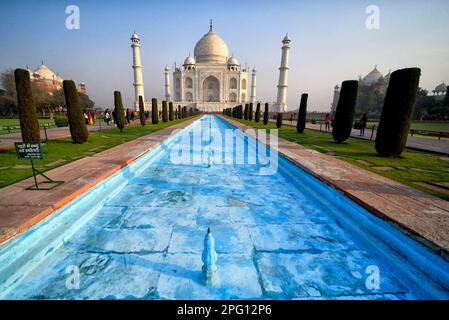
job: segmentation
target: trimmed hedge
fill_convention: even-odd
[[[168,120],[168,110],[167,101],[162,101],[162,120],[163,122],[167,122]]]
[[[260,103],[257,103],[255,115],[255,121],[257,124],[260,120]]]
[[[152,98],[152,124],[158,124],[159,120],[158,109],[157,100],[156,98]]]
[[[281,128],[282,124],[283,116],[282,118],[282,113],[278,113],[277,115],[276,122],[276,126],[278,129]]]
[[[247,104],[245,104],[244,115],[244,120],[248,120],[249,112],[249,105]]]
[[[379,155],[384,156],[399,156],[402,152],[406,144],[411,123],[411,118],[413,114],[418,93],[419,87],[419,82],[421,74],[421,69],[417,68],[408,68],[395,71],[392,73],[386,95],[376,136],[375,148]]]
[[[14,73],[17,96],[17,102],[19,114],[22,139],[23,143],[40,143],[40,135],[39,124],[35,106],[35,103],[32,91],[30,75],[28,71],[24,69],[16,69]]]
[[[308,94],[302,94],[301,97],[300,105],[298,113],[297,126],[297,132],[299,133],[303,133],[305,129],[306,125],[307,106]]]
[[[264,125],[267,125],[269,121],[269,107],[268,103],[265,103],[265,109],[264,113],[263,120]]]
[[[124,111],[121,94],[120,91],[114,91],[114,101],[116,117],[117,124],[116,122],[117,128],[122,132],[125,125],[125,116]]]
[[[248,120],[251,121],[253,120],[253,103],[250,103],[249,105]]]
[[[182,116],[181,105],[178,105],[177,118],[180,119],[181,119]]]
[[[146,120],[144,104],[143,97],[141,96],[139,96],[139,110],[140,122],[142,126],[145,126],[146,124]]]
[[[68,120],[66,116],[55,116],[54,121],[56,126],[59,127],[67,127],[69,125]]]
[[[63,87],[65,96],[69,126],[71,136],[73,143],[81,144],[87,142],[89,133],[85,122],[82,110],[80,105],[79,98],[76,86],[73,80],[63,80]]]
[[[348,139],[351,133],[353,124],[358,87],[358,81],[354,80],[347,81],[343,81],[342,85],[336,111],[335,116],[334,124],[332,132],[333,137],[336,142],[340,143]]]
[[[169,120],[172,121],[174,120],[174,111],[173,102],[169,102]]]

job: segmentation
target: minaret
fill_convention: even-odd
[[[256,103],[256,68],[254,67],[252,71],[252,78],[251,89],[250,102],[255,103]]]
[[[171,101],[171,93],[169,73],[170,70],[168,66],[166,66],[165,69],[165,99],[167,102]]]
[[[283,43],[282,50],[281,65],[279,69],[280,70],[278,86],[277,85],[278,91],[277,96],[276,107],[277,111],[283,112],[286,111],[287,107],[286,101],[287,97],[288,79],[288,62],[290,46],[291,41],[287,33],[282,42]]]
[[[134,78],[135,98],[135,102],[134,104],[136,112],[139,108],[139,96],[142,96],[144,102],[145,101],[144,92],[144,85],[143,80],[141,60],[140,53],[140,39],[136,33],[134,32],[131,38],[132,44],[131,46],[133,50],[133,65],[132,67],[134,71]]]

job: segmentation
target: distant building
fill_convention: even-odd
[[[434,96],[445,96],[448,90],[448,86],[443,82],[441,84],[437,85],[433,91]]]
[[[34,71],[33,71],[27,67],[27,69],[30,74],[30,78],[33,83],[39,88],[45,90],[51,96],[55,90],[61,90],[63,85],[63,78],[59,76],[59,74],[54,72],[50,69],[43,63]],[[81,82],[78,86],[78,91],[82,93],[86,93],[86,87],[84,82]]]

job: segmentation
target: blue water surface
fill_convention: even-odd
[[[212,128],[224,133],[225,129],[239,130],[217,116],[208,115],[195,122],[178,135],[173,136],[156,149],[151,151],[21,235],[0,246],[0,298],[5,299],[449,299],[449,263],[403,234],[390,224],[377,218],[329,186],[321,182],[283,157],[279,157],[279,169],[275,175],[260,175],[260,165],[239,164],[217,164],[210,161],[199,164],[174,164],[170,156],[172,150],[188,143],[180,135],[187,136],[201,127],[203,134],[201,146],[190,148],[192,155],[207,151],[213,139],[206,133]],[[212,228],[218,259],[219,283],[215,286],[204,286],[201,277],[203,239],[208,227]],[[223,152],[225,157],[235,158],[235,153]],[[79,282],[73,280],[78,271]]]

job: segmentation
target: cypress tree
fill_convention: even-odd
[[[181,119],[182,118],[181,111],[181,105],[178,105],[178,109],[177,113],[178,119]]]
[[[121,94],[120,91],[114,91],[114,100],[115,110],[117,121],[117,128],[119,128],[120,132],[122,132],[125,125],[125,116],[124,111]]]
[[[173,102],[169,102],[169,120],[172,121],[174,120],[174,111]]]
[[[255,121],[257,124],[260,120],[260,103],[257,103],[256,111],[255,116]]]
[[[277,115],[276,122],[276,126],[278,129],[282,126],[282,122],[283,118],[282,117],[282,113],[279,112]]]
[[[340,92],[340,96],[338,101],[332,133],[333,137],[336,142],[340,143],[344,141],[349,138],[352,130],[357,96],[358,86],[358,81],[352,80],[342,82],[342,87]]]
[[[248,120],[249,112],[249,105],[247,104],[245,104],[244,115],[244,120]]]
[[[269,104],[267,103],[265,103],[265,109],[264,113],[263,120],[264,125],[267,125],[269,121]]]
[[[81,144],[87,142],[89,133],[84,119],[79,100],[77,89],[74,81],[70,80],[63,80],[63,86],[65,97],[67,110],[67,114],[69,125],[70,132],[73,143]]]
[[[146,124],[145,110],[144,105],[143,97],[141,96],[139,96],[139,110],[140,122],[142,126],[145,126]]]
[[[156,98],[152,98],[152,124],[158,124],[159,120],[158,109],[157,100]]]
[[[251,121],[253,120],[253,103],[250,103],[249,106],[248,120]]]
[[[34,96],[33,98],[30,76],[28,71],[24,69],[16,69],[14,73],[17,96],[18,108],[19,112],[22,140],[25,143],[40,143],[40,135],[39,124],[35,106]]]
[[[168,120],[168,114],[167,101],[162,101],[162,120],[163,122],[167,122]]]
[[[243,114],[243,106],[241,105],[239,105],[239,118],[242,119],[243,119],[244,115]]]
[[[376,137],[375,147],[379,155],[384,156],[399,156],[402,152],[406,144],[411,123],[411,118],[413,114],[419,88],[419,82],[421,73],[421,69],[417,68],[408,68],[406,69],[398,70],[392,73],[386,94]]]
[[[308,94],[302,94],[301,98],[300,105],[298,113],[297,126],[297,132],[299,133],[303,133],[305,129],[306,123],[307,106]]]

